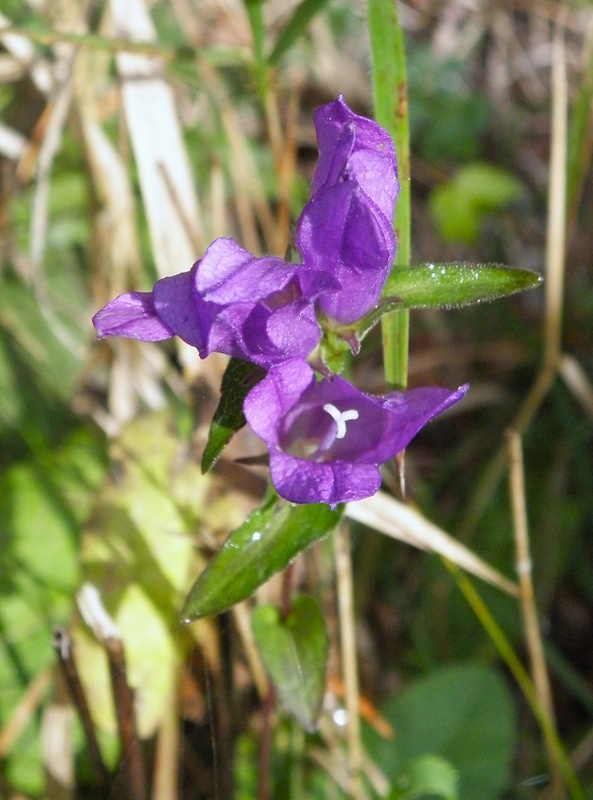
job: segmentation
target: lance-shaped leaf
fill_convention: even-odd
[[[246,424],[243,412],[243,402],[246,395],[265,375],[265,370],[254,364],[232,357],[223,376],[221,386],[221,396],[210,427],[208,440],[202,456],[201,465],[202,473],[206,473],[213,465],[233,435]]]
[[[541,274],[530,270],[513,268],[498,264],[440,263],[421,264],[416,267],[394,271],[390,279],[389,290],[391,296],[398,299],[406,308],[443,307],[447,308],[474,304],[491,300],[536,287],[542,282],[543,278]]]
[[[295,505],[277,504],[277,497],[274,493],[264,501],[263,505],[252,513],[243,525],[230,534],[223,546],[193,586],[186,600],[182,613],[183,622],[188,622],[203,616],[219,614],[249,596],[274,574],[287,566],[301,551],[333,529],[341,519],[343,508],[332,510],[325,504]]]
[[[294,599],[292,609],[286,617],[282,619],[279,608],[272,605],[261,606],[255,609],[252,616],[252,628],[255,640],[264,665],[275,686],[282,704],[306,730],[311,732],[315,730],[324,692],[329,640],[322,614],[317,603],[313,598],[299,596]]]

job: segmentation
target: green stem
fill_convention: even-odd
[[[388,131],[394,140],[398,162],[400,189],[396,207],[394,226],[398,241],[398,245],[393,271],[401,267],[409,267],[411,256],[410,152],[406,68],[403,33],[399,20],[396,3],[383,0],[367,0],[371,49],[373,91],[376,120]],[[409,311],[397,309],[382,319],[385,375],[387,383],[392,387],[404,388],[407,384],[409,329]],[[388,278],[383,296],[390,296],[390,281]]]

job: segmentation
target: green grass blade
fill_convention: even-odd
[[[368,0],[368,18],[371,46],[373,93],[376,120],[388,131],[394,140],[398,162],[400,190],[396,206],[394,225],[398,240],[398,246],[394,267],[395,272],[401,265],[409,266],[411,259],[410,210],[410,155],[406,68],[403,34],[398,15],[396,2],[387,3],[382,0]],[[388,384],[403,388],[407,385],[409,322],[409,311],[397,309],[383,319],[384,370]],[[389,278],[384,291],[386,296],[391,295]]]
[[[284,54],[302,34],[309,23],[325,6],[329,0],[304,0],[297,7],[279,37],[270,55],[269,60],[269,65],[276,65]]]

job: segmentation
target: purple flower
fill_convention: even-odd
[[[250,427],[269,446],[272,483],[280,495],[290,501],[300,503],[326,502],[331,506],[372,496],[380,487],[381,479],[378,467],[404,449],[416,433],[431,419],[462,398],[468,387],[464,385],[454,392],[444,388],[427,387],[375,396],[364,394],[340,377],[318,381],[311,367],[303,361],[294,359],[273,367],[265,378],[250,391],[244,402],[244,413]]]
[[[152,292],[134,292],[122,294],[99,311],[92,320],[100,338],[114,334],[146,341],[159,341],[176,335],[197,349],[203,359],[212,352],[220,352],[250,361],[267,368],[273,364],[291,357],[306,358],[318,343],[321,333],[315,314],[314,303],[319,294],[338,285],[334,277],[324,272],[314,272],[301,265],[293,264],[276,257],[257,258],[243,249],[232,238],[220,238],[211,244],[202,258],[189,271],[157,281]]]
[[[256,258],[231,239],[217,239],[190,271],[157,281],[152,292],[132,292],[121,295],[98,312],[92,320],[100,337],[117,335],[157,342],[177,335],[198,350],[202,358],[215,351],[254,362],[266,368],[289,358],[307,358],[320,340],[321,332],[317,321],[315,305],[338,322],[349,324],[363,317],[377,302],[393,260],[396,245],[392,225],[398,187],[395,151],[390,137],[377,123],[353,113],[341,97],[314,112],[319,144],[319,161],[313,178],[311,196],[299,219],[296,241],[304,263],[297,265],[275,257]]]
[[[331,318],[346,324],[354,322],[364,316],[377,302],[392,265],[396,247],[393,225],[396,198],[399,190],[396,156],[393,143],[388,133],[375,122],[352,112],[341,96],[337,100],[316,110],[314,116],[319,148],[319,158],[312,182],[311,196],[298,221],[296,242],[305,263],[310,269],[326,271],[338,280],[340,288],[320,295],[319,307]]]

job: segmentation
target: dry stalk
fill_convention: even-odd
[[[507,435],[510,472],[510,484],[516,552],[516,565],[520,590],[519,599],[524,625],[532,678],[537,696],[543,712],[549,720],[552,726],[556,724],[549,678],[538,620],[532,576],[532,564],[530,554],[525,491],[523,457],[520,436],[516,431],[508,430]],[[566,795],[561,767],[557,762],[554,748],[546,737],[545,742],[552,778],[551,795],[558,800],[562,800]]]
[[[345,691],[345,701],[347,716],[346,733],[348,757],[349,793],[354,800],[364,798],[362,779],[363,756],[360,735],[359,700],[359,688],[356,649],[356,640],[354,610],[352,570],[349,530],[347,524],[339,524],[334,533],[334,539],[338,604],[340,627],[342,666]]]

